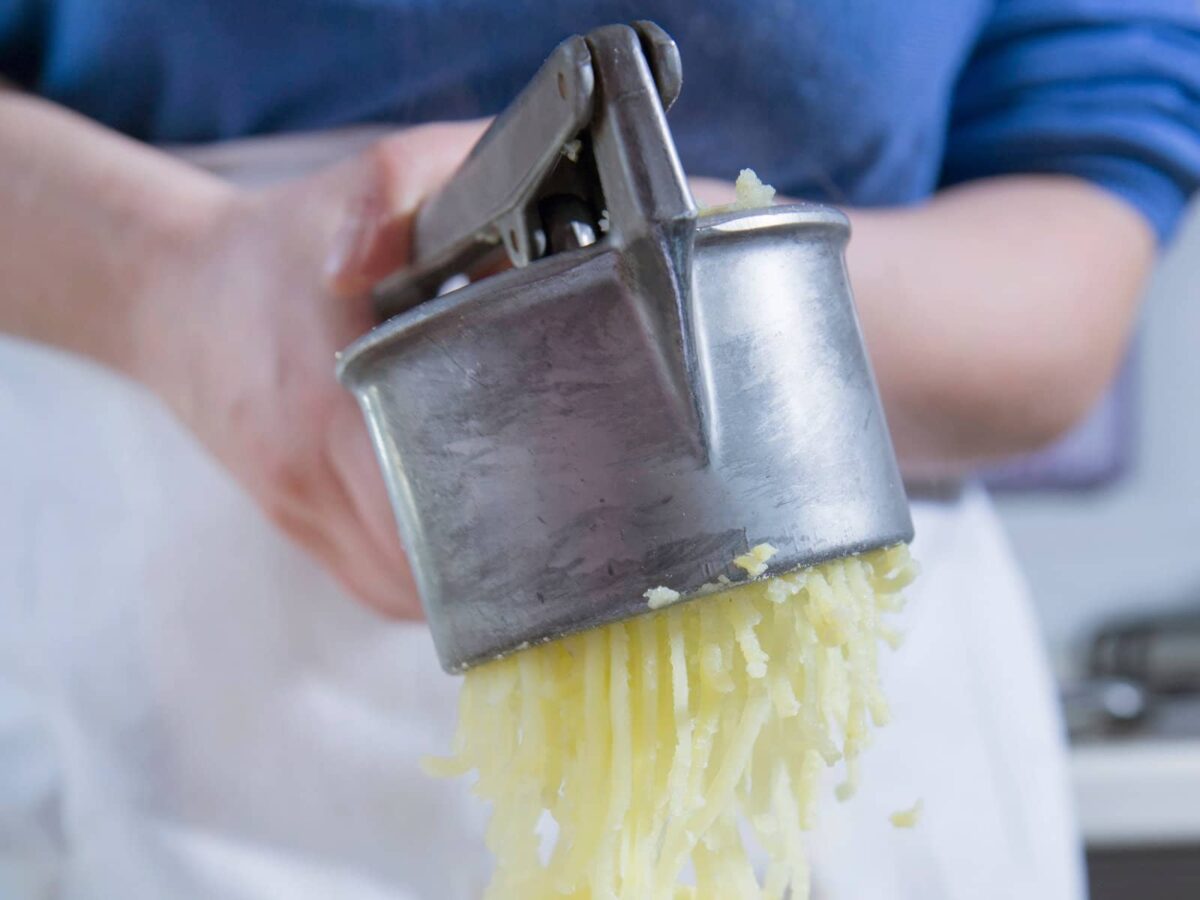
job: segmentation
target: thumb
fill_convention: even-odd
[[[475,120],[467,122],[443,123],[413,127],[382,139],[344,165],[351,188],[342,222],[332,242],[325,269],[331,291],[342,297],[360,296],[386,276],[410,263],[414,217],[421,203],[448,180],[482,134],[491,120]],[[339,178],[334,181],[345,185],[347,179]]]

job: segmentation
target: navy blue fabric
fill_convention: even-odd
[[[746,164],[788,194],[839,203],[886,205],[916,202],[944,184],[1008,172],[1063,172],[1089,178],[1128,199],[1166,236],[1200,177],[1200,13],[1195,0],[720,0],[703,4],[664,0],[535,3],[501,0],[0,0],[0,74],[26,87],[133,136],[153,142],[191,142],[373,122],[409,123],[496,113],[512,98],[559,39],[601,23],[653,17],[678,40],[683,55],[686,87],[670,119],[688,172],[730,178]]]

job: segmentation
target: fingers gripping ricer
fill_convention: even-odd
[[[699,217],[663,115],[680,91],[681,67],[675,43],[652,23],[605,27],[563,43],[479,142],[449,184],[425,202],[416,220],[412,266],[384,281],[374,298],[384,322],[341,354],[338,373],[364,410],[441,660],[453,672],[529,645],[647,611],[645,591],[665,584],[688,598],[748,547],[767,541],[777,549],[766,576],[912,538],[907,502],[853,307],[843,257],[849,224],[839,212],[816,205],[791,205]],[[475,280],[444,293],[448,281],[463,274]],[[514,268],[496,273],[505,256]]]

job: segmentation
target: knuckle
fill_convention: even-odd
[[[408,175],[414,164],[411,143],[406,134],[399,133],[382,138],[365,151],[366,164],[368,173],[366,191],[367,201],[379,209],[391,212],[404,205],[405,187],[410,180]]]

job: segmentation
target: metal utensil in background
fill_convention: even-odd
[[[1092,643],[1088,668],[1094,676],[1135,679],[1147,689],[1160,694],[1200,693],[1200,610],[1183,610],[1116,622],[1101,629]]]
[[[1139,730],[1161,736],[1200,737],[1200,609],[1183,608],[1116,620],[1099,628],[1089,646],[1085,679],[1063,691],[1063,704],[1070,732],[1075,737],[1111,736]]]
[[[1153,698],[1139,683],[1130,680],[1111,678],[1092,678],[1064,688],[1060,694],[1068,733],[1073,740],[1128,734],[1142,726],[1152,712]]]

